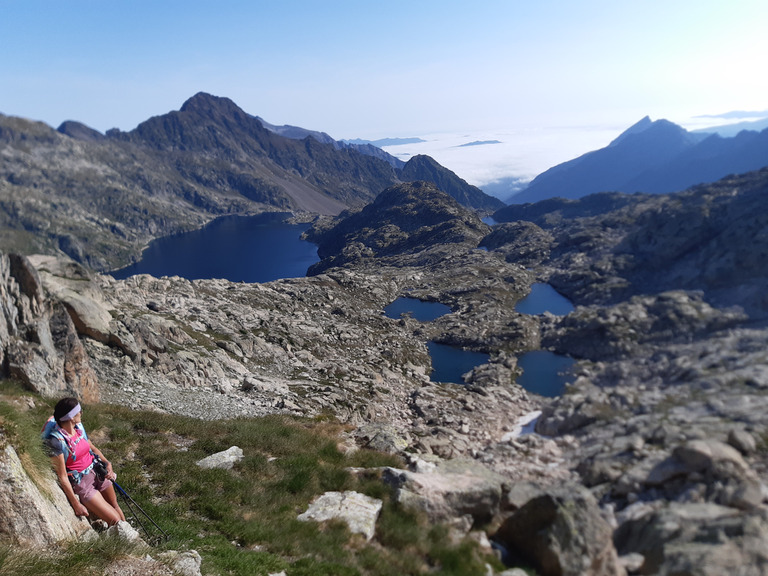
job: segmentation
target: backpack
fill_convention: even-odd
[[[63,448],[65,463],[74,462],[76,458],[68,437],[64,435],[52,415],[46,422],[41,431],[41,437],[45,445],[52,451],[59,447]],[[89,472],[94,464],[82,472],[67,471],[68,475],[78,483],[81,477]],[[83,440],[89,440],[82,423],[75,425],[75,429],[80,432]]]

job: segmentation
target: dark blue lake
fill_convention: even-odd
[[[110,273],[117,279],[123,279],[136,274],[148,274],[158,277],[175,275],[189,279],[221,278],[237,282],[266,282],[283,278],[304,277],[310,265],[319,261],[316,245],[300,239],[302,232],[308,228],[308,224],[287,224],[283,222],[287,214],[270,213],[256,216],[230,216],[217,219],[202,229],[152,241],[143,254],[142,260],[130,266]]]
[[[525,314],[535,315],[549,312],[555,315],[566,315],[571,312],[574,308],[573,304],[548,284],[540,283],[532,284],[530,294],[518,302],[515,307],[515,311]]]
[[[422,322],[427,322],[432,321],[444,315],[448,314],[452,311],[448,306],[438,302],[430,302],[408,297],[400,297],[384,308],[385,315],[390,318],[398,319],[404,314],[409,314],[415,319]]]
[[[518,364],[524,371],[516,382],[528,391],[547,397],[555,397],[561,395],[567,382],[571,381],[569,371],[575,362],[572,358],[543,350],[536,350],[521,355],[518,360]]]
[[[433,369],[430,378],[433,382],[444,382],[464,384],[462,375],[477,366],[488,362],[490,358],[489,354],[464,350],[459,348],[430,341],[426,343],[432,360]]]

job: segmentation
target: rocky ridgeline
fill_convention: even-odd
[[[101,398],[135,407],[213,418],[281,412],[308,415],[329,411],[352,426],[357,444],[404,454],[410,469],[382,473],[400,501],[423,509],[433,520],[448,521],[460,534],[482,525],[506,547],[512,561],[528,561],[542,574],[768,574],[766,486],[768,359],[764,303],[755,287],[765,278],[760,255],[765,253],[758,206],[768,175],[765,171],[674,196],[616,196],[519,208],[529,221],[511,221],[491,228],[428,185],[403,185],[388,191],[366,209],[317,226],[310,234],[320,245],[324,260],[311,277],[258,284],[141,276],[119,281],[49,257],[5,257],[3,307],[9,331],[2,334],[6,364],[28,387],[50,394],[79,384],[59,374],[71,352],[58,340],[39,337],[63,309],[83,347],[80,366],[95,373]],[[577,357],[573,383],[559,399],[547,400],[530,395],[514,383],[519,353],[542,346]],[[491,353],[491,361],[467,374],[467,386],[430,383],[429,339]],[[566,317],[520,315],[513,307],[535,281],[549,281],[581,305]],[[401,294],[447,304],[453,312],[433,322],[385,318],[382,308]],[[541,408],[535,434],[518,435],[518,417]],[[714,259],[703,272],[701,249]]]
[[[768,167],[760,171],[726,178],[713,184],[698,186],[682,193],[663,195],[646,195],[596,194],[577,201],[554,199],[534,204],[508,206],[494,215],[496,220],[519,226],[520,219],[534,224],[542,230],[528,229],[528,235],[540,251],[551,249],[547,260],[542,263],[550,282],[577,303],[615,304],[638,294],[653,294],[678,289],[705,291],[708,300],[717,306],[740,305],[752,318],[765,318],[768,314],[768,297],[764,288],[768,282],[765,261],[768,254],[768,215],[765,210],[765,200],[768,188]]]

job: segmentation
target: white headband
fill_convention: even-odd
[[[62,422],[71,420],[76,415],[81,411],[81,405],[78,403],[75,407],[62,417],[60,419]]]

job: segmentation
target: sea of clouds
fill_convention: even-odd
[[[422,142],[393,145],[382,147],[390,154],[404,161],[418,154],[424,154],[430,156],[468,182],[505,201],[525,187],[534,177],[552,167],[592,151],[605,147],[631,125],[605,125],[592,126],[558,126],[445,133],[434,133],[408,136],[421,138]],[[678,123],[688,130],[707,129],[721,125],[768,117],[766,111],[759,113],[730,113],[719,115],[690,117]]]
[[[511,130],[454,133],[437,133],[418,135],[422,142],[394,145],[382,147],[388,153],[404,161],[416,155],[423,154],[430,156],[468,182],[504,200],[517,188],[518,190],[537,175],[551,167],[579,156],[585,153],[608,145],[624,129],[613,127],[548,127]]]

